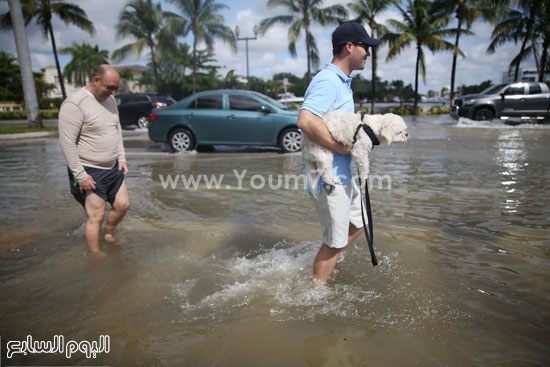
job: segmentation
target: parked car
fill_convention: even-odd
[[[126,93],[122,94],[118,94],[114,96],[118,106],[120,122],[122,126],[135,125],[141,128],[147,127],[149,123],[149,116],[153,108],[161,108],[172,105],[176,102],[171,96],[163,94],[149,93]]]
[[[550,100],[549,86],[545,83],[531,82],[520,82],[509,84],[501,84],[490,87],[479,94],[475,95],[466,95],[455,98],[453,106],[453,115],[461,117],[465,117],[476,120],[490,120],[494,118],[500,118],[504,119],[513,118],[522,118],[540,119],[549,118]]]
[[[154,109],[151,114],[149,127],[149,138],[154,141],[168,143],[173,152],[193,149],[198,145],[257,145],[278,146],[285,152],[295,152],[301,150],[301,134],[296,125],[298,112],[289,110],[283,105],[269,97],[257,92],[241,90],[219,90],[200,92],[190,96],[169,107],[161,109]]]

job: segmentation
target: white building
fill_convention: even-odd
[[[148,70],[147,67],[140,65],[130,65],[126,66],[113,66],[119,72],[124,69],[130,69],[133,74],[132,80],[121,79],[119,93],[128,92],[144,92],[147,88],[138,86],[137,83],[138,79]],[[47,97],[50,98],[62,97],[62,94],[60,85],[56,66],[52,65],[42,69],[46,83],[52,84],[56,87],[49,92]],[[71,95],[82,87],[69,83],[65,76],[64,80],[65,90],[67,95]]]
[[[518,81],[525,82],[534,82],[538,81],[538,73],[536,69],[525,69],[519,68],[518,77]],[[503,73],[502,83],[506,84],[514,82],[515,68],[508,71]],[[544,81],[550,81],[550,73],[546,72],[543,77]]]

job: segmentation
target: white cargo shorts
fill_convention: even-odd
[[[353,179],[351,184],[339,185],[321,185],[321,189],[316,198],[311,192],[309,194],[314,204],[319,217],[322,230],[323,242],[332,248],[343,248],[348,244],[349,226],[350,222],[357,228],[363,227],[361,212],[361,194]],[[365,217],[365,223],[368,223],[366,216]]]

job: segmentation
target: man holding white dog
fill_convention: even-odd
[[[354,112],[354,105],[350,75],[353,70],[361,70],[365,68],[367,56],[370,56],[369,47],[378,45],[380,41],[370,37],[364,27],[358,23],[348,22],[337,27],[332,35],[333,59],[326,67],[315,76],[308,87],[298,119],[297,125],[308,138],[334,152],[333,173],[340,178],[341,185],[326,185],[318,175],[312,181],[311,167],[305,166],[308,189],[319,216],[323,235],[323,243],[315,258],[313,266],[313,281],[322,284],[328,280],[336,265],[339,254],[363,232],[360,192],[353,180],[350,152],[353,146],[345,146],[334,139],[323,121],[323,115],[332,110]]]

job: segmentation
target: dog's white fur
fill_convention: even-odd
[[[404,121],[400,116],[390,113],[382,115],[365,115],[362,122],[360,113],[356,113],[343,111],[331,111],[326,114],[323,119],[335,140],[345,145],[353,145],[351,152],[355,162],[359,170],[360,179],[366,179],[369,174],[369,163],[368,154],[373,147],[371,139],[362,128],[357,136],[357,142],[353,144],[353,137],[358,125],[364,123],[369,126],[381,141],[386,141],[389,146],[393,142],[404,142],[408,139],[407,127]],[[340,183],[340,179],[334,175],[332,170],[333,164],[333,151],[315,143],[303,133],[302,146],[307,167],[309,173],[315,164],[321,176],[326,183],[332,185]]]

